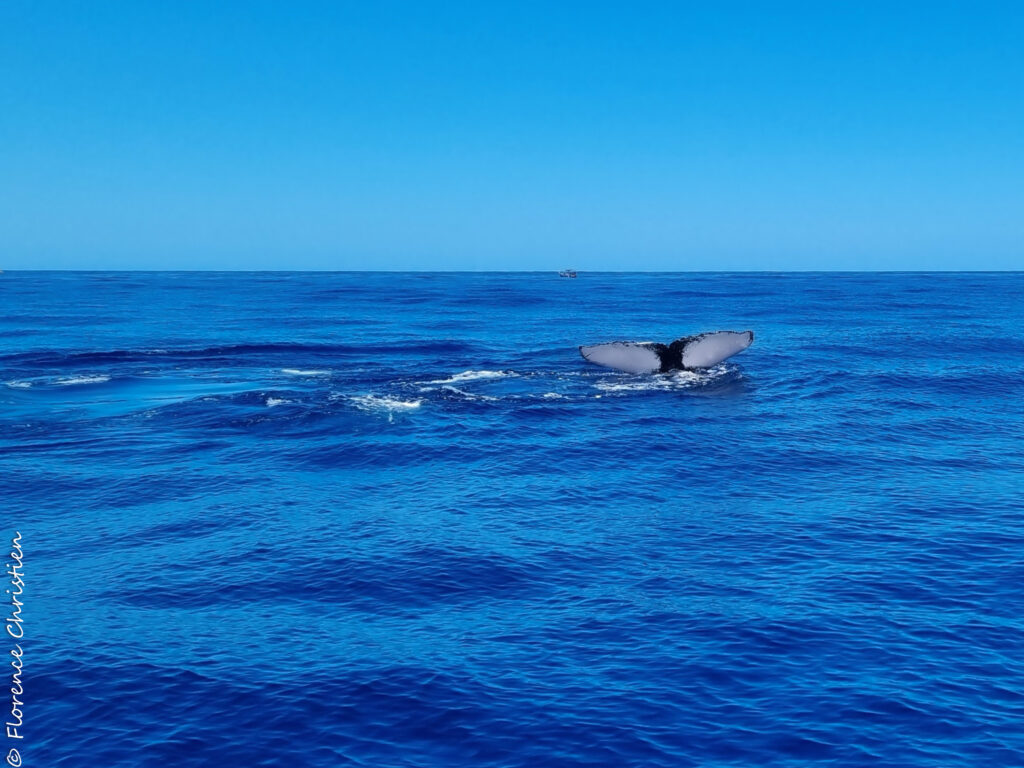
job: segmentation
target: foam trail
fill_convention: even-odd
[[[357,406],[365,410],[386,410],[390,411],[401,410],[412,410],[420,407],[422,400],[403,401],[396,398],[375,396],[375,395],[354,396],[349,399]]]
[[[709,384],[730,373],[730,368],[721,364],[712,368],[698,371],[680,370],[662,376],[625,379],[621,377],[599,381],[595,383],[595,387],[605,392],[635,392],[682,389],[687,389]]]
[[[483,400],[494,401],[499,399],[492,396],[467,392],[450,385],[445,385],[440,388],[445,391],[451,392],[470,400]]]
[[[427,382],[433,384],[455,384],[469,381],[493,379],[508,377],[518,375],[514,372],[510,371],[472,370],[468,370],[446,379],[434,380]]]
[[[95,384],[103,383],[109,381],[111,377],[107,375],[87,375],[83,376],[71,377],[54,381],[54,385],[65,386]]]

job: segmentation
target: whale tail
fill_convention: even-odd
[[[681,338],[669,345],[647,342],[626,342],[620,341],[579,347],[581,354],[587,361],[617,370],[633,374],[663,372],[679,369],[695,369],[711,367],[748,348],[753,342],[753,332],[720,331]]]

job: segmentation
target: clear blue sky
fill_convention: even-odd
[[[553,2],[191,2],[4,0],[0,5],[0,268],[451,269],[1024,269],[1024,4],[1017,2]]]

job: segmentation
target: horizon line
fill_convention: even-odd
[[[108,269],[101,268],[63,269],[16,269],[0,269],[0,274],[19,273],[107,273],[162,274],[185,273],[196,274],[401,274],[557,274],[561,270],[549,269],[538,270],[478,269],[459,270],[441,269],[272,269],[141,269],[128,268]],[[966,273],[983,274],[1014,274],[1024,272],[1024,268],[1016,269],[846,269],[732,270],[653,270],[635,269],[575,270],[577,275],[588,274],[837,274],[962,274]]]

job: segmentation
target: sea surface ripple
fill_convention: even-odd
[[[1024,759],[1024,274],[585,274],[571,281],[552,274],[210,273],[14,273],[0,274],[0,411],[4,536],[21,531],[25,560],[25,766],[811,766],[1011,766]],[[708,372],[642,377],[586,365],[575,346],[615,339],[660,340],[721,328],[756,331],[753,348]]]

